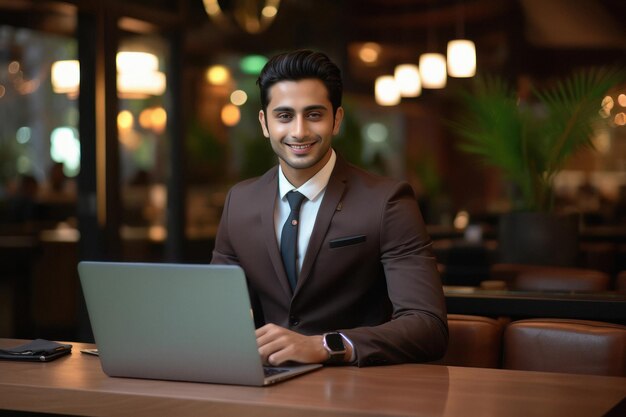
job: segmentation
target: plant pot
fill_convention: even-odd
[[[498,233],[500,263],[512,263],[561,266],[576,266],[579,249],[578,239],[579,221],[579,214],[560,215],[552,213],[538,212],[512,212],[502,215],[500,219]]]

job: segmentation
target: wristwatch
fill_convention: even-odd
[[[323,345],[325,349],[329,352],[329,359],[325,362],[329,364],[334,364],[343,362],[346,351],[346,349],[343,338],[340,333],[336,332],[331,332],[323,334]]]

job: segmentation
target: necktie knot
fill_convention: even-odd
[[[297,191],[290,191],[286,196],[291,210],[294,211],[299,211],[301,205],[305,197],[304,195]]]

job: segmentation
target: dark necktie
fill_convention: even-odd
[[[305,197],[304,195],[296,191],[290,191],[287,195],[287,199],[289,203],[291,211],[282,228],[281,241],[281,253],[286,273],[292,289],[295,289],[297,278],[297,243],[300,207]]]

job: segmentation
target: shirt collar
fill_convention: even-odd
[[[331,149],[331,156],[329,160],[320,171],[319,171],[299,188],[294,187],[287,179],[284,174],[279,164],[279,174],[278,178],[279,184],[279,194],[281,199],[285,198],[285,195],[292,190],[296,190],[303,194],[308,200],[313,201],[324,190],[328,183],[336,161],[336,155],[334,149]]]

